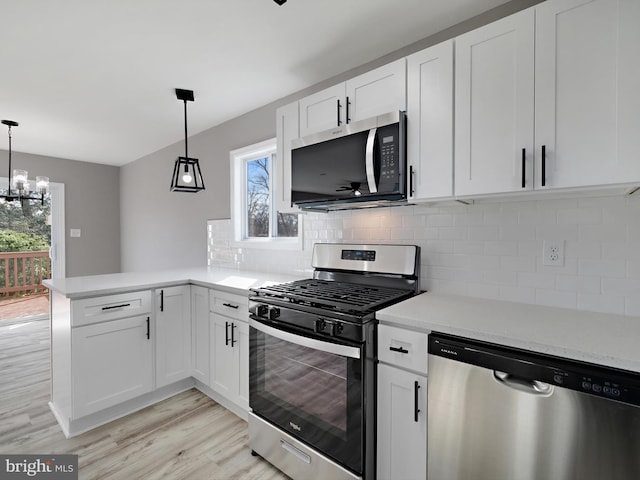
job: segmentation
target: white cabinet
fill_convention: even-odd
[[[161,387],[191,376],[191,320],[190,309],[191,301],[189,285],[178,286],[155,290],[155,302],[156,307],[155,316],[156,387]]]
[[[212,352],[211,357],[211,388],[215,391],[248,412],[249,406],[248,392],[249,388],[249,351],[248,301],[247,297],[220,292],[212,291],[210,320]]]
[[[347,81],[345,85],[346,89],[346,124],[395,111],[406,110],[406,59],[402,58],[373,70],[360,75]]]
[[[151,334],[151,317],[144,315],[93,324],[72,329],[72,418],[76,419],[120,403],[151,391],[153,387],[152,359],[153,353],[153,342]]]
[[[193,285],[191,287],[191,305],[192,357],[192,376],[206,385],[210,384],[210,335],[209,312],[209,290],[204,287]]]
[[[299,105],[297,101],[276,109],[276,131],[277,141],[276,172],[275,192],[276,196],[276,210],[279,212],[298,212],[299,209],[291,204],[291,141],[299,138]]]
[[[453,196],[453,58],[454,52],[452,39],[411,55],[407,59],[407,158],[409,177],[409,199],[413,201],[447,198]]]
[[[384,325],[379,325],[378,355],[380,362],[378,366],[377,465],[377,480],[426,480],[427,473],[427,334]]]
[[[534,102],[534,9],[527,9],[455,38],[455,195],[491,194],[528,190],[533,188]]]
[[[345,85],[342,83],[303,98],[299,102],[299,136],[302,137],[338,126],[342,125],[345,121],[346,117],[345,106]]]
[[[640,181],[640,163],[637,156],[640,146],[640,100],[636,90],[640,80],[640,54],[637,46],[640,42],[640,3],[632,0],[550,0],[456,38],[455,73],[455,194],[459,196],[537,190],[632,184]]]
[[[640,96],[637,91],[640,83],[640,2],[633,0],[551,0],[536,6],[535,96],[536,106],[535,134],[536,138],[536,188],[543,185],[542,170],[542,147],[545,146],[545,187],[556,188],[629,183],[640,181]]]
[[[367,118],[387,113],[406,109],[406,59],[400,59],[349,80],[306,97],[299,101],[299,120],[300,128],[299,135],[302,137],[318,132]]]

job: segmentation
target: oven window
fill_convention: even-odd
[[[264,345],[264,392],[277,398],[281,401],[337,429],[345,437],[347,428],[347,359],[334,354],[320,351],[268,337]]]
[[[362,471],[362,456],[364,407],[363,392],[363,360],[324,351],[321,346],[314,348],[278,338],[251,326],[250,331],[250,406],[253,412],[355,471]],[[309,338],[301,334],[300,339]],[[329,345],[324,338],[322,343]]]

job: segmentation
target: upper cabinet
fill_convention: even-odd
[[[636,46],[640,43],[640,2],[629,0],[550,0],[456,38],[455,79],[455,195],[460,196],[549,189],[627,184],[640,181],[640,163],[637,158],[640,141],[640,101],[635,89],[640,83],[640,54]]]
[[[299,103],[299,136],[303,137],[318,132],[367,118],[395,111],[406,109],[406,59],[401,59],[376,69],[365,73],[349,80],[301,99]]]
[[[636,0],[555,0],[541,3],[536,9],[535,93],[536,103],[535,135],[536,141],[536,187],[571,187],[628,183],[640,180],[640,96],[637,91],[640,84],[640,2]]]
[[[409,200],[413,201],[445,198],[453,195],[453,58],[454,53],[453,39],[411,55],[407,59],[407,157],[409,176]]]
[[[455,195],[490,194],[532,189],[533,185],[534,103],[534,9],[528,9],[462,35],[456,39],[455,75]]]
[[[299,212],[299,208],[292,206],[291,199],[291,141],[299,138],[299,102],[295,102],[281,107],[276,110],[276,131],[277,141],[276,173],[275,204],[278,212],[285,213]]]

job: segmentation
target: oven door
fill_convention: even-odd
[[[363,346],[334,343],[280,328],[252,318],[250,322],[250,406],[254,414],[261,417],[350,469],[358,473],[363,472],[363,387]]]

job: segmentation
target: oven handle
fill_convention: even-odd
[[[254,319],[249,319],[249,325],[257,330],[281,340],[305,347],[345,357],[361,359],[360,349],[355,347],[330,343],[281,330],[264,324]]]

